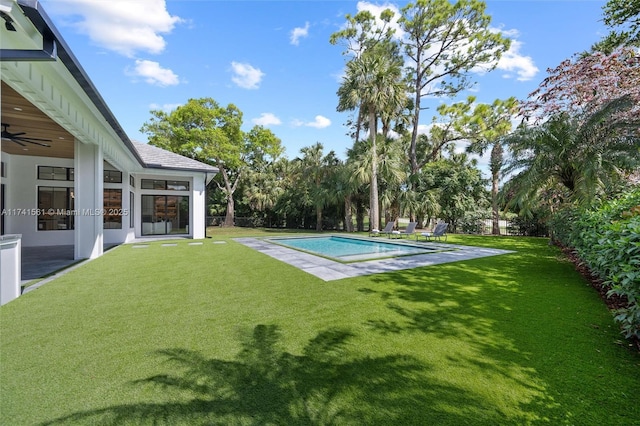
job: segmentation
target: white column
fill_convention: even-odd
[[[205,206],[206,204],[204,175],[196,176],[193,179],[193,184],[192,195],[193,200],[190,213],[190,233],[194,239],[205,239]]]
[[[100,212],[103,208],[103,153],[100,146],[85,143],[75,140],[75,157],[74,161],[75,177],[74,189],[75,202],[74,207],[77,213],[75,220],[75,259],[94,258],[103,255],[103,217]]]

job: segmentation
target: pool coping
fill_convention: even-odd
[[[371,260],[352,263],[343,263],[289,248],[270,242],[263,238],[244,237],[232,239],[239,243],[283,262],[298,268],[325,281],[330,281],[386,272],[410,269],[418,267],[428,266],[505,254],[514,253],[513,251],[499,249],[428,242],[421,243],[439,249],[448,249],[448,251],[437,251],[432,253]]]

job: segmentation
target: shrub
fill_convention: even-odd
[[[608,289],[608,296],[616,295],[625,298],[628,303],[627,307],[617,310],[615,318],[621,325],[626,338],[640,338],[640,187],[617,199],[609,202],[596,209],[584,209],[568,208],[558,213],[551,222],[554,238],[564,245],[573,248],[578,256],[589,268],[593,274],[603,280]]]

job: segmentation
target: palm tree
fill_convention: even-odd
[[[636,170],[640,165],[640,155],[638,129],[640,125],[640,119],[636,117],[620,120],[620,113],[633,107],[633,103],[627,96],[607,103],[596,112],[586,117],[575,117],[563,112],[550,118],[547,122],[534,127],[522,126],[506,139],[513,154],[506,171],[520,171],[515,179],[518,185],[511,203],[526,207],[526,200],[535,199],[537,192],[543,188],[553,187],[564,190],[557,193],[567,192],[564,202],[590,203],[605,193],[605,188],[614,186],[626,172]]]
[[[362,117],[367,117],[367,124],[369,135],[371,160],[370,193],[370,227],[376,227],[380,226],[378,202],[378,156],[376,140],[378,121],[383,116],[390,117],[394,111],[400,111],[406,104],[406,86],[402,79],[402,63],[398,56],[392,53],[392,49],[377,48],[367,50],[360,56],[348,62],[344,80],[338,91],[339,100],[338,111],[358,109],[358,127]]]
[[[305,147],[300,150],[303,155],[299,162],[301,180],[307,182],[309,196],[316,210],[316,230],[321,232],[322,226],[323,208],[333,195],[327,183],[331,180],[327,179],[339,162],[334,152],[330,151],[326,156],[323,153],[323,145],[319,142],[309,147]]]
[[[511,118],[516,112],[519,103],[512,97],[503,101],[498,99],[491,104],[481,104],[477,105],[471,116],[466,117],[466,121],[463,125],[464,131],[472,142],[466,151],[482,154],[491,147],[489,167],[491,173],[492,191],[492,235],[500,235],[499,220],[499,205],[498,201],[500,174],[504,165],[503,137],[512,129]]]

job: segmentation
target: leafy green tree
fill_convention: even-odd
[[[603,8],[605,24],[613,30],[603,39],[592,47],[592,51],[598,51],[610,54],[616,49],[621,46],[640,46],[640,0],[609,0]]]
[[[517,100],[512,97],[505,100],[496,99],[492,104],[478,104],[474,109],[473,114],[467,115],[460,125],[462,126],[462,132],[472,142],[466,150],[483,155],[487,149],[491,149],[490,158],[490,167],[492,187],[491,191],[492,205],[492,234],[500,236],[499,219],[499,200],[498,202],[500,174],[504,165],[503,137],[510,132],[512,127],[511,120],[517,112],[518,104]]]
[[[242,132],[242,113],[233,103],[224,108],[211,98],[201,98],[199,99],[189,99],[187,103],[168,113],[161,110],[151,110],[152,118],[142,126],[141,131],[149,136],[149,142],[154,145],[199,161],[217,166],[220,170],[221,182],[216,181],[220,190],[224,193],[227,202],[225,226],[233,226],[234,212],[234,193],[244,175],[254,164],[277,158],[282,152],[280,141],[271,131],[260,126],[256,126],[248,133]]]
[[[289,168],[289,160],[285,158],[278,158],[276,161],[267,163],[262,167],[250,169],[247,173],[242,192],[243,200],[248,206],[255,217],[261,215],[264,225],[270,227],[276,225],[282,226],[283,222],[277,218],[274,209],[278,201],[285,191],[287,182],[286,176]]]
[[[308,217],[313,217],[313,213],[311,210],[312,203],[307,190],[305,183],[300,176],[298,163],[300,159],[286,160],[281,159],[275,163],[274,169],[277,173],[279,186],[283,188],[282,193],[278,198],[273,208],[273,211],[279,221],[283,222],[287,228],[296,228],[303,227],[308,228],[308,224],[312,221]]]
[[[325,156],[323,152],[323,146],[320,142],[308,147],[301,148],[302,157],[297,159],[298,175],[301,183],[306,186],[309,196],[309,198],[315,209],[316,215],[316,230],[321,232],[323,223],[323,209],[334,196],[330,183],[333,174],[340,161],[332,150]]]
[[[449,223],[451,231],[455,231],[458,227],[458,223],[470,212],[485,208],[488,204],[485,186],[486,182],[482,177],[475,159],[470,159],[467,153],[454,153],[453,146],[449,146],[447,155],[441,160],[427,164],[420,173],[424,176],[421,177],[419,191],[430,192],[436,201],[435,205],[438,207],[440,218]]]
[[[361,184],[355,175],[355,164],[351,161],[339,163],[334,170],[330,184],[331,188],[329,193],[333,195],[332,201],[343,203],[343,218],[344,224],[342,229],[346,232],[354,232],[353,221],[353,205],[354,195],[356,195]]]
[[[509,48],[510,41],[488,27],[492,19],[485,13],[486,3],[475,0],[461,0],[453,3],[448,0],[418,0],[405,6],[402,10],[399,23],[405,34],[402,43],[407,58],[411,90],[414,95],[411,141],[409,151],[409,158],[412,173],[416,174],[429,159],[423,157],[423,162],[418,161],[421,155],[418,150],[420,115],[423,108],[422,101],[425,97],[453,97],[464,89],[469,88],[473,83],[469,78],[469,73],[473,68],[482,67],[488,71],[496,67],[499,56]]]
[[[369,185],[371,181],[371,157],[368,140],[361,141],[356,140],[351,148],[347,150],[347,163],[352,173],[351,178],[353,182],[355,190],[352,195],[352,199],[356,212],[356,230],[360,232],[364,231],[365,205],[369,204],[369,198],[370,194]]]

